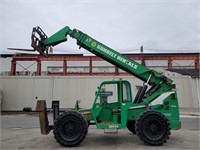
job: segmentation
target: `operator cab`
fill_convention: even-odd
[[[120,128],[123,122],[121,118],[121,114],[126,110],[122,107],[127,107],[128,102],[130,106],[131,103],[132,105],[132,97],[131,86],[129,82],[125,80],[119,80],[117,81],[106,81],[102,83],[95,94],[96,94],[96,97],[93,106],[92,110],[96,120],[98,129],[99,128]],[[124,127],[124,122],[123,125]]]

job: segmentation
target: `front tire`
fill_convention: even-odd
[[[165,144],[168,138],[169,140],[170,131],[169,122],[164,115],[156,111],[146,111],[137,119],[135,127],[136,129],[136,133],[141,140],[142,141],[147,145],[155,146],[162,145],[164,142]]]
[[[85,138],[88,131],[88,126],[87,122],[83,116],[79,113],[74,111],[68,111],[63,113],[57,117],[54,123],[54,136],[58,143],[59,143],[63,146],[69,147],[73,147],[79,145],[84,139]]]

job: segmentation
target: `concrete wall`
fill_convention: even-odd
[[[109,80],[117,79],[120,77],[89,77],[91,76],[83,77],[78,76],[76,77],[49,77],[51,76],[45,77],[39,77],[35,76],[29,77],[22,77],[18,76],[12,77],[7,76],[5,77],[0,77],[0,84],[3,91],[2,110],[6,111],[17,110],[21,110],[25,107],[31,107],[34,111],[37,99],[43,100],[47,100],[48,107],[51,107],[51,100],[60,100],[61,106],[63,108],[70,107],[74,107],[75,100],[81,99],[81,107],[85,107],[88,108],[92,105],[97,88],[102,81]],[[195,79],[185,76],[187,77],[173,77],[174,83],[176,83],[179,100],[179,104],[181,108],[200,108],[200,99],[199,95],[200,87],[200,79]],[[122,77],[122,78],[130,81],[132,85],[133,97],[137,93],[136,85],[141,85],[142,83],[141,81],[133,77]]]

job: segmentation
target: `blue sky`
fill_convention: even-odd
[[[29,0],[0,0],[0,17],[1,21],[0,28],[0,47],[1,53],[9,53],[5,50],[9,47],[22,48],[31,48],[30,44],[31,44],[30,38],[33,27],[40,26],[45,32],[49,36],[56,32],[65,26],[78,29],[84,32],[99,41],[120,52],[139,52],[140,45],[144,45],[144,52],[179,52],[179,50],[183,52],[189,52],[200,51],[200,20],[200,0],[100,0]],[[54,53],[89,53],[83,49],[79,50],[75,40],[69,38],[68,42],[63,43],[58,46],[54,47]]]

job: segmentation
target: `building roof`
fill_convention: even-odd
[[[121,53],[128,56],[139,56],[141,55],[145,57],[146,55],[146,57],[151,56],[170,56],[185,55],[183,56],[192,55],[200,55],[200,53],[198,52],[191,53],[187,52],[189,53]],[[14,54],[0,54],[0,57],[12,57],[13,55],[18,56],[37,56],[40,54],[33,54],[21,53],[18,53]],[[85,54],[48,54],[51,56],[96,56],[92,54],[83,55]]]

